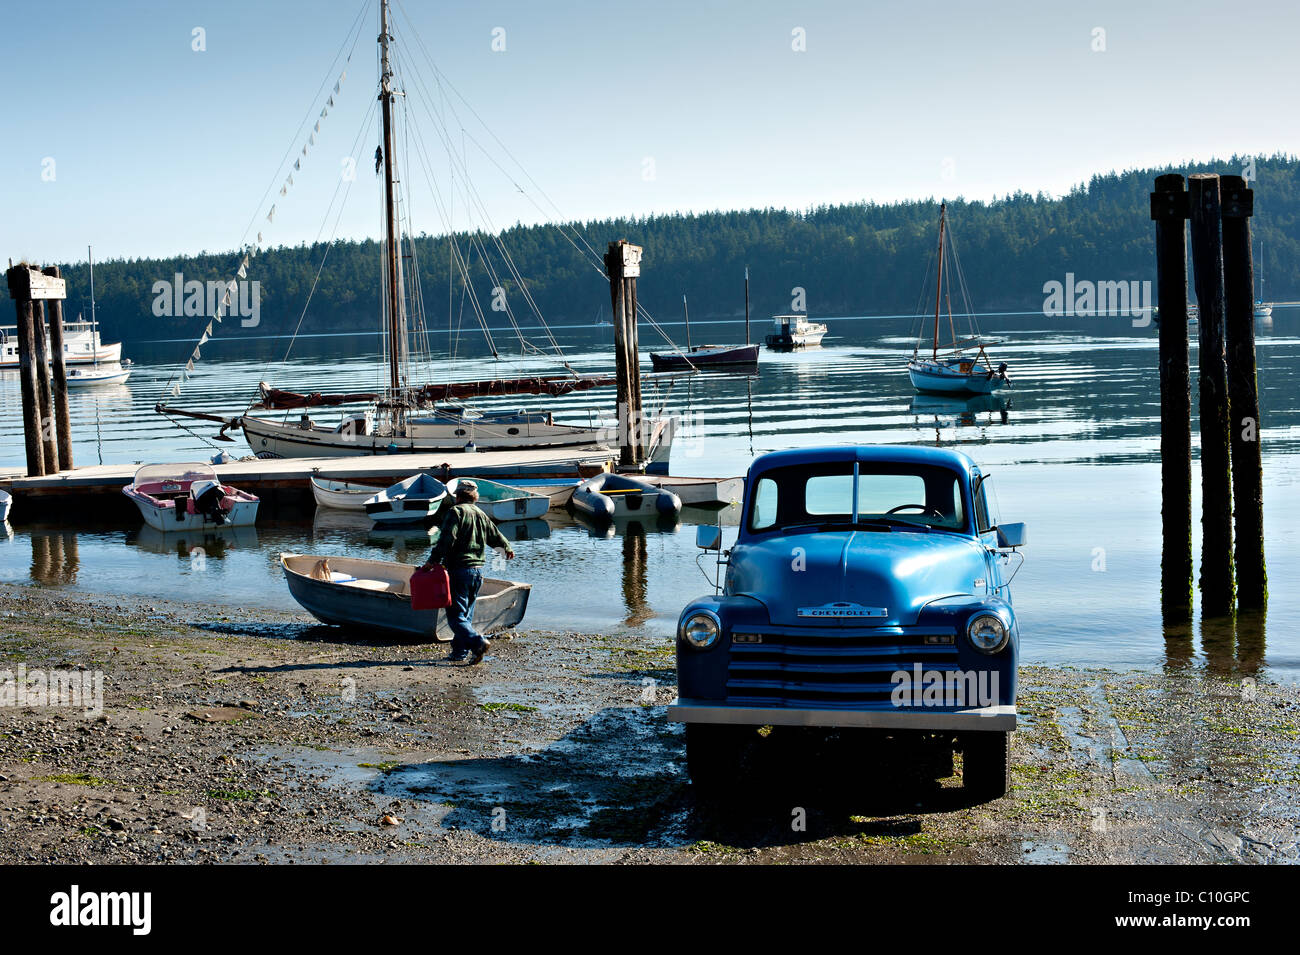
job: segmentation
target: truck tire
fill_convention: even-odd
[[[686,727],[686,743],[687,771],[698,795],[705,798],[721,794],[736,781],[741,768],[744,745],[743,727],[716,724],[688,723]]]
[[[1005,731],[970,732],[963,741],[963,788],[970,797],[983,801],[993,800],[1005,795],[1010,788],[1010,733]]]

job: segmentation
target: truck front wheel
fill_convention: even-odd
[[[693,785],[703,797],[716,794],[735,782],[741,767],[745,741],[744,727],[718,724],[690,723],[685,726],[687,769]]]
[[[1007,794],[1010,784],[1010,733],[1003,731],[987,731],[967,734],[963,744],[963,786],[969,796],[984,801],[995,799]]]

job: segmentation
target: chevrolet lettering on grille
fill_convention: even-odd
[[[886,618],[888,614],[888,608],[872,608],[846,602],[837,602],[814,607],[804,607],[797,610],[798,617],[828,618]]]

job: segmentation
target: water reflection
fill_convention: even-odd
[[[234,548],[256,551],[260,544],[255,527],[245,526],[217,529],[174,531],[164,532],[143,524],[137,531],[126,534],[126,543],[155,554],[174,554],[180,558],[193,559],[200,557],[222,559],[227,555],[227,551]]]
[[[1185,672],[1196,664],[1195,636],[1198,629],[1205,671],[1222,678],[1231,679],[1259,676],[1265,665],[1266,635],[1266,610],[1242,611],[1234,616],[1203,618],[1197,622],[1165,626],[1164,630],[1166,645],[1165,668],[1167,672]]]
[[[57,586],[75,583],[80,566],[77,534],[72,531],[53,531],[33,529],[30,533],[31,553],[30,577],[35,582],[49,586]]]
[[[990,440],[987,429],[996,425],[1008,424],[1011,397],[1000,394],[969,396],[965,397],[922,394],[918,393],[912,399],[910,409],[915,427],[934,430],[936,447],[943,444],[942,433],[945,429],[956,429],[976,427],[980,429],[977,441],[982,443]],[[953,443],[968,443],[955,436]]]

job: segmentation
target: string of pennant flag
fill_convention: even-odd
[[[263,249],[264,232],[259,230],[254,242],[246,244],[234,277],[226,283],[220,300],[179,376],[172,384],[167,393],[169,397],[179,396],[182,386],[193,373],[195,363],[201,359],[201,350],[212,337],[216,325],[221,323],[223,315],[229,312],[233,298],[238,295],[238,282],[246,278],[250,259]],[[314,125],[279,190],[279,198],[285,198],[294,184],[294,174],[301,171],[302,164],[315,144],[323,122],[333,107],[347,76],[346,66],[352,56],[349,52],[345,64],[316,120]],[[265,217],[267,227],[274,222],[277,205],[274,201]]]

